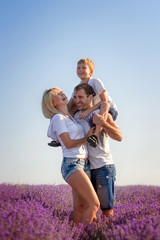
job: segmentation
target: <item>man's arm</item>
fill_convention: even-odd
[[[110,114],[108,114],[108,117],[106,121],[101,115],[97,114],[95,114],[93,118],[93,123],[97,124],[102,126],[106,133],[113,139],[118,141],[122,141],[123,138],[121,130],[120,130],[113,120]]]

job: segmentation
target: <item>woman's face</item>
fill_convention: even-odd
[[[67,104],[68,100],[65,94],[59,89],[55,89],[51,91],[52,101],[54,107],[56,107],[62,105]]]

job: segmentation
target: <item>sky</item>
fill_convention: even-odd
[[[62,155],[61,148],[51,148],[46,144],[51,141],[47,136],[49,120],[42,115],[41,106],[42,93],[47,89],[55,86],[61,88],[69,99],[74,88],[79,82],[76,72],[77,61],[82,58],[91,58],[95,64],[94,77],[101,79],[110,95],[118,106],[119,114],[116,123],[123,132],[123,142],[118,142],[110,139],[110,145],[117,172],[116,185],[120,186],[141,184],[146,185],[160,185],[160,156],[159,152],[160,134],[160,29],[160,0],[136,0],[132,1],[124,0],[98,0],[83,0],[79,1],[71,0],[0,0],[0,75],[1,88],[0,101],[0,110],[1,114],[0,121],[0,183],[21,184],[65,184],[61,174]]]

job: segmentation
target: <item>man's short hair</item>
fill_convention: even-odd
[[[84,89],[85,93],[86,93],[87,97],[91,95],[95,96],[95,93],[93,89],[90,85],[86,83],[83,83],[78,85],[74,88],[74,92],[75,90],[76,92],[82,89]]]

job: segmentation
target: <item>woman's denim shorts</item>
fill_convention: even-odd
[[[91,180],[95,190],[98,196],[100,202],[100,206],[101,210],[112,209],[114,206],[114,197],[115,199],[114,191],[114,187],[115,189],[114,183],[116,179],[116,169],[114,164],[109,164],[111,165],[106,165],[100,168],[91,170]]]
[[[83,170],[86,174],[90,174],[90,166],[88,158],[87,160],[85,160],[77,158],[70,158],[64,157],[62,163],[61,168],[61,172],[64,180],[66,181],[69,176],[73,173],[79,170]]]

